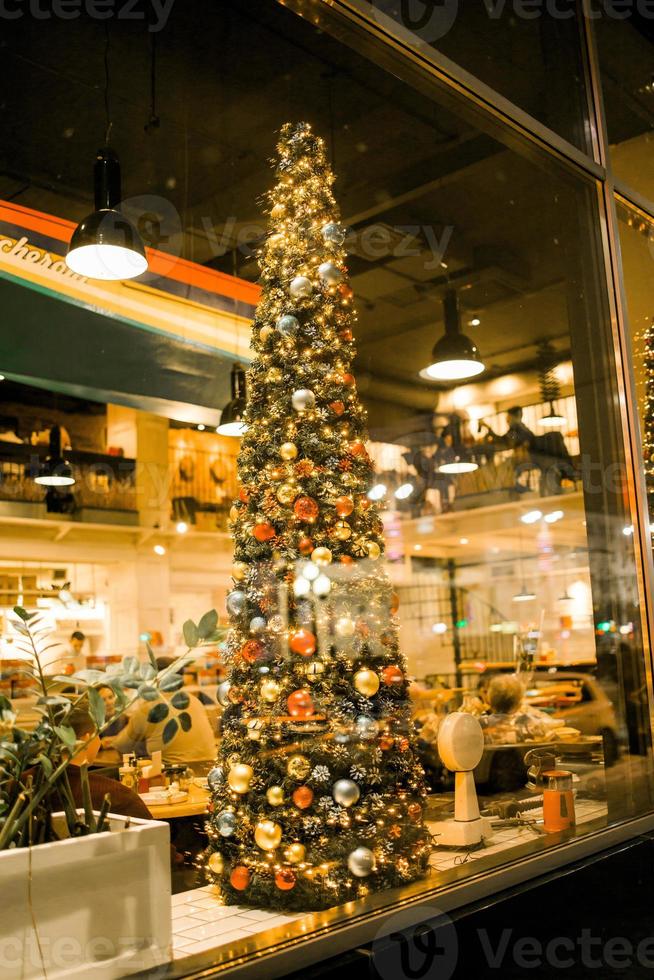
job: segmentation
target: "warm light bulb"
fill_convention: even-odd
[[[159,556],[164,556],[166,553],[166,549],[163,545],[159,544],[156,544],[153,548],[154,553],[158,555]]]
[[[419,372],[421,377],[428,379],[440,381],[460,380],[475,376],[481,373],[485,370],[484,364],[478,360],[468,359],[460,359],[435,362]]]

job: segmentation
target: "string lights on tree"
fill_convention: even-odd
[[[240,492],[230,514],[235,544],[232,588],[226,601],[232,625],[227,647],[229,678],[218,691],[225,708],[219,761],[208,776],[212,797],[206,872],[226,903],[309,910],[330,907],[379,889],[405,884],[424,875],[432,843],[423,821],[425,789],[422,770],[411,749],[412,731],[406,665],[398,647],[397,600],[379,561],[383,553],[382,522],[367,494],[372,482],[372,465],[366,449],[365,417],[352,371],[354,310],[345,264],[344,233],[331,189],[334,177],[327,163],[323,141],[304,123],[283,126],[278,145],[277,182],[270,196],[270,230],[260,256],[262,296],[256,312],[252,338],[253,358],[247,381],[246,431],[238,460]]]

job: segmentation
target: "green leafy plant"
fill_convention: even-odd
[[[66,824],[65,836],[77,837],[106,830],[110,801],[107,795],[98,814],[93,811],[86,765],[79,767],[83,807],[78,808],[73,797],[67,773],[71,760],[82,745],[68,721],[73,710],[81,705],[87,708],[94,724],[94,734],[102,737],[111,722],[143,701],[153,701],[149,721],[167,721],[163,734],[164,743],[171,741],[180,729],[187,732],[191,726],[188,695],[182,690],[183,678],[180,672],[195,659],[194,649],[204,643],[221,639],[222,633],[215,610],[206,613],[197,624],[190,620],[182,627],[188,651],[160,672],[152,649],[148,645],[148,659],[142,663],[136,656],[126,656],[120,664],[110,665],[107,671],[83,670],[71,676],[47,678],[44,672],[44,658],[57,645],[51,640],[49,628],[39,613],[30,613],[17,606],[15,627],[19,635],[18,647],[25,658],[22,673],[29,676],[38,693],[36,708],[41,720],[30,732],[18,726],[12,704],[6,697],[0,695],[0,850],[26,846],[60,839],[51,817],[54,812],[63,808]],[[112,687],[116,698],[116,712],[109,722],[105,716],[105,704],[98,690],[105,686]],[[76,693],[70,696],[57,692],[62,683],[76,688]]]

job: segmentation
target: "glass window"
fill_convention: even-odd
[[[611,161],[617,177],[645,197],[654,200],[654,188],[649,161],[654,138],[652,105],[654,98],[654,22],[651,15],[647,16],[647,5],[635,5],[626,18],[618,20],[604,16],[594,20],[594,27],[597,43]]]
[[[175,973],[196,953],[220,965],[313,934],[317,925],[365,919],[379,898],[397,901],[402,886],[426,893],[604,829],[652,808],[649,692],[609,308],[601,249],[597,186],[560,167],[555,156],[522,155],[462,100],[456,113],[437,84],[420,90],[272,0],[250,7],[196,2],[175,5],[156,43],[156,125],[149,126],[149,72],[140,97],[116,67],[115,136],[131,215],[151,245],[151,278],[115,284],[70,279],[60,258],[73,223],[88,211],[91,168],[105,109],[95,87],[54,71],[75,35],[84,57],[103,63],[106,39],[93,23],[12,22],[4,55],[12,68],[32,58],[35,84],[47,78],[53,111],[45,116],[26,86],[7,94],[0,153],[13,161],[8,200],[0,203],[0,292],[3,298],[0,428],[0,518],[9,529],[0,564],[1,690],[27,730],[38,723],[35,700],[16,660],[12,606],[46,610],[64,647],[58,678],[82,665],[119,676],[146,701],[113,731],[102,760],[172,829]],[[638,330],[648,328],[649,224],[624,214],[631,319]],[[560,81],[572,84],[574,22],[519,21],[530,43],[513,51],[526,66],[555,47],[546,31],[570,31]],[[158,705],[151,707],[152,657],[173,656],[199,637],[206,641]],[[139,34],[119,23],[109,46],[109,65],[143,64]],[[241,441],[220,431],[228,411],[239,425],[245,361],[253,431]],[[308,919],[316,881],[354,903]],[[529,110],[542,119],[547,80],[524,70]],[[169,786],[129,758],[161,749]],[[364,557],[374,563],[374,593],[350,584]],[[71,103],[90,127],[78,141],[61,120]],[[76,484],[57,488],[37,480],[55,461]],[[123,884],[126,893],[146,872],[132,861]],[[211,617],[196,624],[213,604],[221,614],[218,638]],[[326,141],[326,163],[314,142],[303,122]],[[411,758],[424,768],[426,795],[416,804],[421,785]],[[47,172],[30,180],[33,159]]]
[[[591,149],[587,98],[576,4],[504,3],[462,3],[452,0],[434,4],[413,0],[376,0],[359,4],[374,20],[423,53],[433,51],[447,58],[583,151]]]

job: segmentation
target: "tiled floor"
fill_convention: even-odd
[[[258,932],[281,925],[302,917],[300,914],[288,915],[245,907],[218,905],[211,885],[172,896],[173,949],[175,958],[179,958],[211,949],[240,938],[245,939]]]
[[[302,918],[302,914],[286,915],[254,908],[219,905],[210,885],[173,896],[172,902],[174,958],[178,958],[213,949],[234,940],[248,938],[254,934]],[[438,848],[433,853],[430,863],[435,870],[443,871],[462,863],[501,852],[523,843],[533,837],[534,832],[525,826],[494,830],[493,836],[487,845],[480,849],[472,851]],[[583,823],[606,814],[606,803],[578,800],[576,804],[577,823]],[[437,833],[437,823],[428,823],[432,833]],[[534,819],[542,815],[542,811],[534,810]]]

